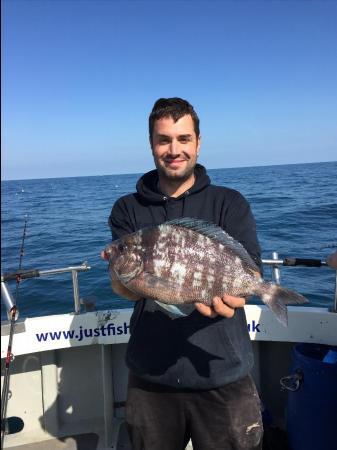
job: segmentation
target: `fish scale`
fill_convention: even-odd
[[[305,297],[278,285],[263,281],[259,275],[259,269],[242,245],[218,226],[198,219],[182,218],[167,222],[158,226],[148,227],[114,241],[104,250],[109,257],[109,268],[115,291],[128,297],[128,290],[133,299],[136,293],[139,297],[155,300],[170,305],[182,305],[200,302],[210,306],[215,296],[222,297],[226,294],[237,297],[247,297],[254,294],[260,296],[263,302],[268,305],[282,324],[287,325],[287,304],[302,304],[308,302]],[[120,283],[123,289],[118,288],[116,283]]]
[[[208,303],[210,296],[217,295],[213,285],[216,278],[210,279],[211,275],[210,270],[215,271],[208,264],[209,253],[207,247],[207,238],[192,231],[185,230],[181,228],[177,230],[173,230],[171,226],[163,225],[160,228],[167,245],[167,248],[171,249],[170,258],[170,263],[167,271],[158,273],[154,270],[155,275],[159,276],[163,276],[171,280],[172,283],[176,283],[182,288],[181,299],[184,303],[190,302],[191,296],[188,291],[191,286],[194,287],[195,297],[198,301]],[[200,273],[200,286],[192,286],[196,274]],[[191,259],[198,262],[200,269],[196,268],[194,264],[191,264]],[[162,260],[168,257],[164,254],[162,254]],[[170,238],[174,245],[170,245]],[[179,275],[179,269],[180,267],[181,277]],[[184,246],[179,246],[184,243]],[[207,288],[205,292],[205,285]]]

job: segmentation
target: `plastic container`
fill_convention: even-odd
[[[337,360],[335,360],[335,354],[337,347],[318,344],[298,344],[293,349],[291,371],[299,380],[295,389],[288,392],[287,416],[287,430],[290,450],[337,450]]]

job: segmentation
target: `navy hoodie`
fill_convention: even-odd
[[[129,369],[138,376],[148,381],[179,389],[209,389],[221,386],[244,377],[253,367],[253,355],[247,327],[244,309],[240,308],[236,310],[233,318],[229,319],[223,317],[207,318],[195,310],[185,317],[179,317],[169,313],[152,300],[143,299],[136,302],[130,325],[131,336],[128,345],[126,359]],[[220,226],[243,245],[256,263],[261,267],[260,249],[256,234],[255,222],[248,201],[238,192],[229,188],[212,185],[204,167],[197,164],[195,170],[196,180],[193,186],[177,198],[169,197],[160,192],[157,171],[154,170],[142,176],[137,184],[137,192],[120,198],[114,205],[109,220],[113,239],[135,231],[146,226],[158,225],[168,220],[183,217],[188,217],[206,220]]]

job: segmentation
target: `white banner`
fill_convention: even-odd
[[[12,351],[13,355],[19,355],[68,347],[98,344],[116,344],[129,342],[129,325],[132,309],[98,311],[81,314],[67,314],[24,319],[16,328],[13,340],[13,346]],[[295,342],[307,342],[337,345],[337,314],[322,308],[300,307],[288,307],[288,327],[282,326],[268,308],[263,305],[245,305],[248,331],[252,340]],[[2,324],[1,358],[6,357],[8,342],[9,325]]]

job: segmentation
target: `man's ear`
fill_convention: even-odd
[[[200,153],[201,141],[201,135],[199,135],[199,137],[197,139],[197,155],[198,157]]]
[[[152,139],[150,135],[149,136],[149,142],[152,153],[153,155],[153,150]]]

